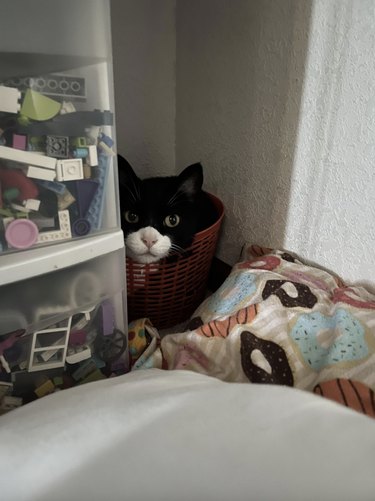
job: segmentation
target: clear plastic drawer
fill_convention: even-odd
[[[51,316],[44,318],[48,324],[27,333],[23,329],[19,329],[4,336],[0,336],[0,414],[48,394],[75,386],[123,374],[129,370],[128,345],[127,333],[123,324],[124,314],[124,293],[120,291],[112,296],[99,300],[92,306],[67,311],[53,320]]]
[[[0,19],[0,254],[14,252],[94,235],[119,228],[119,219],[113,102],[112,63],[111,55],[109,2],[93,0],[43,1],[14,0],[8,3]]]
[[[66,268],[12,283],[0,287],[0,336],[19,329],[25,329],[27,333],[47,327],[51,324],[77,312],[90,310],[106,299],[124,290],[125,286],[125,276],[124,271],[125,255],[124,248]]]

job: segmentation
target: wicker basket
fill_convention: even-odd
[[[187,320],[202,301],[205,295],[208,277],[211,264],[215,251],[221,224],[224,214],[223,203],[216,197],[209,194],[218,211],[218,220],[210,227],[196,234],[191,247],[187,250],[186,255],[178,256],[175,261],[167,263],[165,259],[155,264],[140,264],[127,257],[126,261],[128,306],[129,321],[145,317],[149,318],[155,327],[162,329],[171,327]]]

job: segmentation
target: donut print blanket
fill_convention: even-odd
[[[321,269],[307,265],[289,252],[250,246],[245,251],[244,260],[236,264],[228,278],[216,292],[202,303],[183,332],[169,334],[161,338],[148,319],[141,319],[129,325],[129,342],[132,370],[154,367],[171,370],[186,369],[209,375],[228,382],[261,383],[292,386],[330,398],[375,418],[375,297],[362,288],[347,287],[338,277]]]

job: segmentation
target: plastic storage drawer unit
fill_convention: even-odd
[[[114,108],[109,0],[11,0],[0,0],[1,15],[0,20],[0,413],[57,390],[127,372],[127,357],[125,255],[123,235],[120,229],[114,119]]]

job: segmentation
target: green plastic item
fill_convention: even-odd
[[[79,147],[85,147],[87,146],[87,142],[85,137],[77,137],[71,140],[71,142],[72,146]]]
[[[27,116],[19,114],[17,118],[18,123],[23,126],[28,126],[30,122],[30,120]]]
[[[5,218],[10,217],[16,218],[17,219],[24,218],[28,219],[28,213],[24,212],[17,212],[13,210],[9,209],[5,209],[3,208],[1,209],[0,210],[0,216]]]
[[[38,121],[44,121],[49,120],[56,116],[60,111],[61,107],[61,103],[51,99],[50,98],[30,89],[28,89],[25,94],[25,96],[21,108],[20,113],[25,116],[31,119]]]
[[[11,201],[17,199],[20,193],[19,189],[17,188],[7,188],[3,193],[3,198],[7,201]]]

